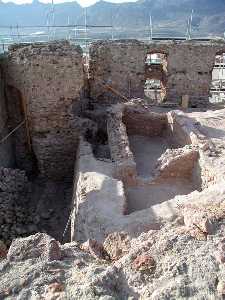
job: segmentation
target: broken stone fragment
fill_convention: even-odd
[[[222,264],[225,263],[225,253],[223,253],[220,251],[216,251],[214,255],[217,261],[217,262],[221,264],[222,262]]]
[[[28,259],[32,259],[41,258],[45,260],[53,261],[54,260],[60,260],[61,258],[61,252],[59,242],[52,238],[46,234],[42,233],[38,233],[25,238],[20,238],[13,240],[7,255],[7,259],[10,261],[23,261]]]
[[[211,234],[213,231],[213,225],[212,221],[206,213],[199,208],[200,209],[198,209],[194,207],[188,206],[183,208],[183,212],[182,212],[184,219],[184,223],[187,229],[193,230],[194,228],[195,230],[197,229],[204,234]]]
[[[53,292],[51,293],[58,292],[62,292],[64,289],[64,285],[57,282],[53,283],[48,286],[48,291]]]
[[[156,267],[156,263],[154,259],[150,255],[146,254],[141,255],[137,256],[135,260],[133,261],[132,266],[133,269],[139,271],[146,271],[150,272],[150,273],[154,271]]]
[[[218,247],[219,251],[224,252],[225,255],[225,238],[224,238],[219,242]]]
[[[223,239],[219,242],[218,247],[218,251],[215,252],[215,257],[218,263],[220,263],[224,264],[225,262],[225,239]]]
[[[217,286],[217,291],[220,296],[225,296],[225,281],[219,281],[218,285]]]
[[[131,246],[130,244],[130,240],[129,236],[125,233],[121,232],[115,232],[113,233],[108,235],[103,244],[104,248],[109,255],[111,260],[117,260],[121,258],[123,256],[128,253]]]
[[[98,242],[97,241],[92,239],[88,239],[87,241],[80,246],[81,250],[83,250],[90,253],[93,257],[101,259],[108,259],[108,255],[105,250],[102,244]]]
[[[46,292],[42,295],[43,297],[42,299],[54,300],[58,299],[58,300],[62,299],[61,300],[65,299],[65,295],[66,296],[64,292],[65,288],[63,284],[56,282],[54,282],[47,287]]]
[[[7,255],[7,248],[3,241],[0,240],[0,259],[3,258],[5,258]]]

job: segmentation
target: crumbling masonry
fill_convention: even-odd
[[[203,124],[205,119],[210,120],[207,114],[201,116],[194,112],[166,111],[158,107],[149,105],[137,98],[144,98],[144,86],[146,78],[162,80],[167,95],[164,101],[179,107],[182,96],[189,95],[190,107],[207,107],[209,103],[210,86],[216,55],[225,52],[225,43],[218,41],[205,42],[193,41],[156,41],[146,44],[133,40],[127,41],[104,41],[93,43],[90,48],[90,59],[88,72],[84,67],[81,47],[64,42],[13,46],[1,60],[0,85],[0,138],[4,138],[17,126],[22,125],[0,144],[0,167],[25,169],[31,185],[29,195],[36,199],[43,209],[45,201],[52,206],[56,205],[62,211],[64,205],[66,213],[59,224],[65,227],[72,209],[71,238],[83,241],[92,238],[103,241],[109,233],[122,230],[134,234],[153,228],[159,228],[164,219],[174,219],[177,201],[186,202],[206,194],[207,190],[223,179],[223,170],[218,179],[217,164],[220,158],[212,160],[210,155],[217,150],[211,139],[216,139],[219,144],[223,144],[222,138],[215,131],[211,132]],[[161,66],[146,65],[146,56],[154,53],[164,54],[165,59]],[[0,201],[7,204],[8,191],[0,191]],[[215,116],[221,117],[221,112],[216,112]]]

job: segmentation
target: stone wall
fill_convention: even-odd
[[[0,68],[0,140],[1,140],[9,133],[8,130],[8,116],[5,98],[4,91],[4,84],[2,70],[1,65]],[[9,138],[3,142],[0,142],[0,167],[9,167],[13,166],[14,162],[12,150],[11,138]]]
[[[78,140],[79,122],[79,117],[82,102],[84,87],[84,76],[82,60],[82,51],[80,47],[70,45],[66,42],[52,42],[54,43],[23,45],[16,45],[10,48],[7,62],[5,66],[5,71],[7,79],[8,102],[12,104],[16,97],[12,92],[13,89],[19,96],[18,101],[22,102],[23,110],[27,111],[28,123],[28,129],[24,138],[27,145],[29,144],[29,134],[31,137],[32,150],[35,154],[40,172],[44,175],[54,179],[60,179],[66,176],[71,176],[73,172],[75,158],[75,154]]]
[[[112,160],[115,162],[115,168],[114,177],[121,180],[125,183],[131,185],[135,183],[137,174],[136,171],[136,165],[133,154],[130,149],[129,144],[128,136],[127,134],[126,127],[122,120],[124,108],[124,106],[119,104],[113,106],[110,111],[108,115],[107,122],[107,130],[109,146]]]
[[[0,240],[2,240],[8,245],[10,245],[11,241],[23,232],[19,232],[19,227],[25,227],[24,223],[28,223],[28,218],[30,218],[26,200],[27,200],[28,184],[28,180],[26,176],[24,171],[19,170],[15,169],[4,168],[0,167],[0,224],[1,228],[0,235]],[[24,208],[22,212],[22,205]]]
[[[124,111],[122,120],[126,127],[127,134],[130,135],[156,136],[160,136],[163,135],[163,131],[167,128],[167,118],[166,114],[159,114],[152,112],[144,110],[142,110],[139,108],[135,109],[134,107],[129,107],[128,104],[124,110]]]
[[[91,96],[99,101],[110,102],[117,102],[121,100],[120,98],[115,96],[109,91],[103,90],[102,84],[107,83],[116,89],[125,96],[134,98],[137,97],[144,98],[144,87],[146,76],[146,66],[145,62],[147,54],[156,53],[163,53],[167,59],[167,78],[163,75],[166,92],[166,100],[180,103],[182,95],[189,95],[192,105],[208,102],[212,71],[215,61],[216,54],[225,52],[225,44],[222,42],[210,41],[212,42],[187,41],[153,41],[147,44],[133,40],[125,41],[103,41],[92,44],[90,51],[90,76]]]
[[[107,92],[102,88],[102,84],[106,83],[113,86],[125,96],[129,96],[129,85],[131,89],[131,95],[134,97],[138,97],[143,98],[143,87],[145,80],[145,67],[144,63],[145,53],[146,53],[144,44],[135,41],[123,42],[112,42],[103,41],[92,44],[90,48],[90,78],[91,96],[96,99],[101,100],[108,100],[109,102],[113,100],[118,101],[117,97],[112,98],[114,96],[111,92]]]

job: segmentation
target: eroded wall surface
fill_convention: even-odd
[[[0,142],[0,167],[8,167],[13,166],[14,162],[13,155],[12,151],[11,138],[7,138],[9,139],[3,141],[3,140],[8,134],[9,133],[8,128],[8,116],[5,98],[4,91],[4,84],[2,70],[0,65]]]
[[[60,179],[73,174],[75,155],[78,140],[79,114],[83,95],[84,83],[84,77],[82,59],[82,52],[80,47],[70,45],[66,42],[56,42],[54,43],[13,46],[9,51],[8,58],[5,68],[7,83],[8,97],[8,102],[12,102],[15,97],[12,93],[12,90],[17,93],[17,101],[22,102],[24,118],[27,114],[29,132],[26,132],[27,145],[29,145],[29,134],[31,138],[32,149],[37,160],[39,169],[42,174],[54,179]]]
[[[166,100],[180,103],[182,95],[189,95],[193,105],[208,102],[210,86],[212,77],[212,70],[215,63],[215,56],[220,53],[225,52],[225,44],[222,42],[210,41],[212,42],[187,41],[176,42],[174,41],[153,41],[147,44],[134,40],[124,41],[103,41],[92,44],[90,51],[90,60],[91,96],[98,99],[98,101],[113,102],[121,100],[110,92],[102,88],[102,84],[109,84],[125,96],[134,98],[137,97],[144,98],[144,86],[146,78],[146,60],[147,54],[158,53],[162,53],[166,55],[167,61],[167,69],[164,75],[164,85],[166,89]]]

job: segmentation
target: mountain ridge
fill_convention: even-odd
[[[126,28],[128,29],[140,27],[141,28],[149,25],[149,14],[151,14],[155,26],[163,27],[172,26],[177,27],[181,26],[185,28],[192,9],[194,10],[193,21],[193,30],[210,34],[221,35],[225,30],[225,0],[200,0],[196,1],[192,0],[140,0],[136,2],[116,3],[104,1],[97,2],[86,9],[87,13],[87,23],[93,25],[112,25],[115,27]],[[10,26],[47,25],[48,16],[51,15],[52,7],[50,3],[43,3],[36,0],[31,3],[25,4],[16,4],[12,2],[5,3],[0,0],[0,26]],[[67,25],[69,19],[71,24],[84,24],[84,9],[77,1],[54,4],[55,16],[55,24],[60,25]]]

